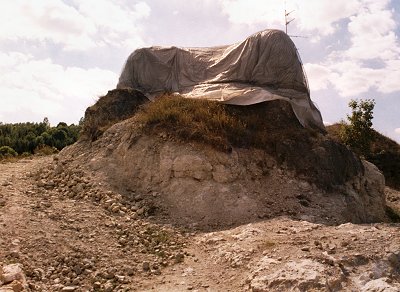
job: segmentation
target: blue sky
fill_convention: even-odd
[[[85,108],[94,103],[98,97],[116,86],[119,74],[128,55],[137,48],[155,45],[196,46],[211,46],[235,43],[258,31],[270,28],[284,29],[284,10],[293,11],[289,16],[295,18],[288,27],[289,35],[305,36],[301,38],[292,38],[300,52],[310,84],[312,98],[319,108],[326,123],[333,123],[345,118],[349,110],[347,104],[351,98],[372,98],[376,99],[374,127],[384,134],[400,142],[400,34],[400,0],[227,0],[167,0],[143,0],[139,1],[119,0],[0,0],[1,5],[0,18],[0,122],[42,121],[47,116],[52,124],[60,122],[75,123],[83,116]]]

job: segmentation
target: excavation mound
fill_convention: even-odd
[[[333,224],[347,222],[373,222],[385,220],[384,178],[374,165],[360,159],[344,146],[315,131],[301,127],[288,102],[281,100],[271,101],[245,107],[221,104],[213,101],[188,99],[174,96],[164,96],[151,103],[145,103],[132,110],[132,117],[118,121],[119,112],[108,118],[115,121],[102,135],[93,140],[87,132],[80,141],[62,152],[60,163],[83,165],[104,184],[110,185],[126,199],[139,197],[142,201],[139,216],[149,216],[153,219],[173,224],[206,228],[221,228],[279,216],[290,216],[294,218]],[[87,111],[88,115],[102,116],[102,111],[109,108],[101,103],[111,104],[121,98],[137,97],[140,93],[134,90],[119,89],[110,92],[106,97],[100,98],[96,106]],[[84,126],[93,129],[93,124]]]

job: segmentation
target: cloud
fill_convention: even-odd
[[[41,121],[45,116],[49,117],[50,121],[64,121],[69,123],[76,122],[83,116],[84,111],[90,104],[94,103],[94,98],[106,93],[110,88],[114,88],[118,77],[115,73],[97,68],[84,69],[76,67],[64,67],[58,64],[53,63],[50,59],[36,59],[32,56],[16,52],[7,53],[0,53],[0,72],[7,72],[0,80],[0,94],[2,102],[0,114],[5,121],[13,122],[34,120],[35,121]]]
[[[60,0],[49,0],[33,1],[15,0],[6,2],[0,11],[0,17],[2,21],[2,28],[0,32],[0,41],[11,40],[16,42],[20,40],[39,41],[45,43],[53,43],[62,45],[65,50],[83,51],[103,45],[122,46],[142,45],[143,41],[140,35],[138,21],[150,15],[150,7],[144,2],[140,2],[130,7],[121,6],[113,2],[105,0],[86,0],[82,1],[72,0],[72,6]]]
[[[396,32],[396,23],[394,19],[394,12],[386,7],[390,1],[384,1],[361,0],[359,11],[354,15],[350,16],[346,29],[349,36],[349,44],[345,47],[331,51],[325,60],[319,63],[305,65],[309,77],[311,89],[317,90],[324,89],[330,84],[334,87],[341,96],[346,97],[356,96],[367,92],[372,89],[385,94],[395,92],[400,90],[400,85],[398,81],[400,78],[400,45],[397,39]]]
[[[346,52],[347,56],[354,59],[367,59],[380,58],[384,60],[389,60],[395,58],[400,52],[400,48],[397,43],[397,39],[394,30],[396,28],[396,24],[393,18],[393,12],[389,10],[373,10],[365,7],[358,15],[350,17],[350,21],[348,25],[348,30],[351,35],[351,47]]]
[[[330,83],[331,73],[332,73],[328,67],[319,64],[315,64],[307,63],[308,64],[304,64],[305,71],[309,81],[309,84],[311,91],[316,91],[320,90],[325,89],[327,88],[329,83]]]
[[[222,7],[224,13],[228,15],[229,20],[233,23],[252,25],[261,23],[265,23],[269,28],[277,27],[284,28],[284,14],[285,8],[289,12],[294,11],[290,14],[289,19],[296,18],[291,24],[292,28],[294,26],[303,31],[314,32],[324,35],[332,34],[336,29],[335,23],[342,19],[349,17],[357,13],[361,6],[361,0],[336,0],[334,3],[330,0],[290,0],[286,1],[286,8],[284,1],[278,0],[220,0]]]
[[[342,19],[349,17],[357,13],[361,5],[359,0],[336,0],[333,2],[330,0],[308,0],[306,1],[298,0],[293,2],[296,8],[294,15],[298,20],[297,23],[299,28],[304,31],[314,31],[317,33],[324,35],[332,34],[336,31],[337,27],[335,23]],[[287,2],[291,4],[291,1]]]
[[[284,1],[274,0],[267,1],[263,0],[221,0],[222,9],[223,13],[227,14],[230,22],[240,24],[244,24],[251,25],[259,23],[264,23],[268,24],[273,27],[280,26],[284,25],[282,18],[284,13]]]
[[[328,88],[330,83],[342,97],[351,97],[360,95],[372,89],[385,94],[400,91],[400,83],[397,81],[400,80],[400,60],[391,60],[384,62],[384,67],[376,69],[365,66],[356,60],[346,59],[337,60],[331,59],[326,62],[318,64],[305,64],[305,68],[309,81],[311,90],[316,91]]]
[[[400,135],[400,128],[397,128],[393,131],[397,134]]]

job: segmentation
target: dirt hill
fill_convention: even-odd
[[[137,91],[112,91],[86,112],[85,134],[79,142],[67,148],[56,156],[0,165],[0,231],[1,254],[0,291],[24,289],[28,291],[329,291],[398,291],[400,287],[400,240],[398,223],[392,223],[386,211],[386,196],[397,209],[400,205],[400,192],[385,187],[383,176],[374,165],[358,158],[345,147],[321,133],[302,128],[290,108],[284,102],[271,102],[248,108],[232,107],[191,101],[187,103],[178,98],[165,97],[161,103],[148,104]],[[206,122],[196,120],[198,104],[209,118]],[[137,96],[135,103],[128,100]],[[228,127],[236,122],[239,127]],[[125,106],[118,104],[120,98]]]

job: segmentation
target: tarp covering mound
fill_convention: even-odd
[[[152,47],[135,50],[129,57],[121,74],[117,88],[133,88],[141,91],[150,99],[164,92],[177,93],[189,98],[198,98],[214,100],[229,104],[242,105],[248,105],[276,99],[283,99],[290,103],[300,123],[304,126],[324,130],[321,114],[311,101],[306,78],[296,47],[287,34],[279,30],[265,30],[252,35],[241,43],[225,46],[205,48]]]

